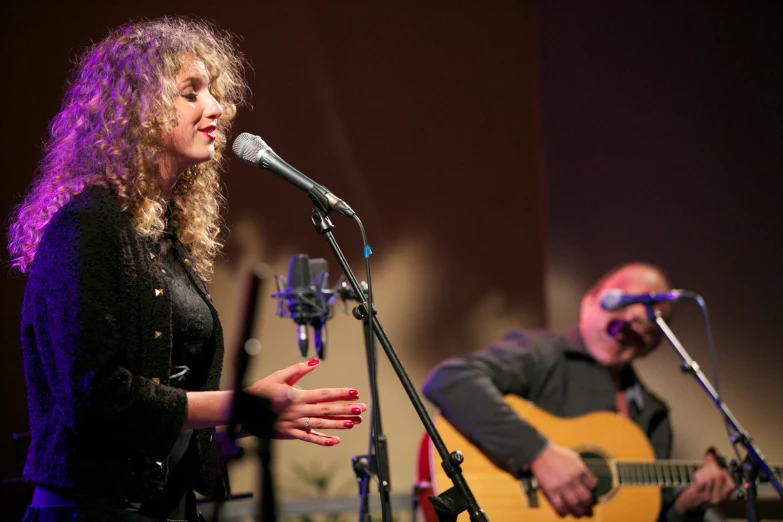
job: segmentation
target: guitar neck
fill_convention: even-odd
[[[695,471],[703,465],[702,461],[659,460],[650,462],[617,460],[612,463],[619,485],[626,485],[672,487],[688,486],[693,483]],[[783,466],[772,466],[772,470],[779,480],[783,480]]]

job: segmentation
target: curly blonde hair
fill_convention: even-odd
[[[113,189],[123,210],[131,215],[138,235],[159,238],[164,231],[167,204],[170,215],[168,225],[189,251],[194,269],[206,280],[210,279],[215,257],[220,251],[221,212],[224,204],[219,175],[222,168],[230,123],[249,92],[244,76],[246,62],[234,43],[234,36],[206,21],[179,17],[168,17],[126,25],[115,29],[103,40],[83,52],[72,71],[60,111],[51,121],[49,138],[44,145],[44,154],[28,192],[12,214],[8,243],[12,265],[24,274],[29,270],[45,228],[54,214],[75,195],[95,184]],[[185,171],[173,189],[168,203],[161,197],[159,164],[164,152],[164,141],[178,121],[174,104],[178,92],[175,78],[181,67],[194,56],[203,61],[211,80],[209,90],[223,110],[216,133],[214,158]]]

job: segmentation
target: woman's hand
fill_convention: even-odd
[[[277,439],[298,439],[326,446],[337,445],[340,441],[339,437],[327,435],[315,430],[328,429],[349,429],[361,422],[361,413],[367,409],[366,404],[355,402],[358,398],[358,391],[350,388],[326,388],[307,390],[293,388],[294,384],[317,367],[320,361],[316,358],[275,372],[245,389],[249,393],[264,396],[271,400],[273,409],[279,414],[275,427]],[[341,401],[351,401],[346,404]]]

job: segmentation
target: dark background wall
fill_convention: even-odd
[[[345,198],[362,215],[373,249],[374,279],[381,318],[416,385],[440,358],[479,348],[513,325],[562,327],[575,320],[579,296],[604,269],[632,258],[661,263],[677,285],[700,292],[711,306],[725,398],[771,459],[783,460],[780,305],[776,301],[782,290],[779,203],[781,162],[781,4],[760,1],[734,6],[705,2],[676,4],[608,2],[400,2],[389,4],[298,2],[194,2],[182,7],[158,3],[57,5],[17,4],[7,10],[2,49],[6,59],[4,153],[5,183],[0,193],[0,211],[5,217],[30,181],[48,121],[57,110],[65,76],[75,52],[132,17],[191,13],[206,16],[243,37],[242,47],[252,62],[253,110],[241,112],[235,129],[259,134],[283,157]],[[298,251],[327,258],[337,272],[330,252],[309,224],[307,199],[284,182],[233,160],[225,180],[229,200],[227,256],[218,264],[211,290],[223,318],[229,348],[234,342],[245,273],[260,262],[283,274],[288,257]],[[671,402],[677,435],[676,456],[698,458],[704,446],[725,440],[719,421],[696,385],[678,373],[672,350],[663,348],[639,365],[643,378]],[[28,430],[18,335],[23,277],[0,278],[5,340],[0,381],[4,418],[0,432],[0,478],[19,476],[9,434]],[[395,491],[408,491],[413,474],[419,423],[387,364],[381,364],[384,416],[394,458],[392,481]],[[360,332],[354,320],[338,315],[330,325],[330,351],[325,366],[306,385],[343,385],[343,378],[366,390]],[[274,317],[271,303],[258,316],[265,353],[257,377],[297,360],[289,323]],[[350,480],[350,469],[341,460],[365,447],[366,431],[355,430],[329,455],[301,445],[280,445],[279,467],[287,460],[338,458],[341,477]],[[685,306],[675,324],[695,358],[709,367],[697,313]],[[360,245],[353,226],[335,216],[336,234],[358,273]],[[0,504],[9,510],[24,497],[22,489],[2,488]],[[252,470],[236,471],[239,487],[252,488]]]
[[[12,82],[5,85],[9,125],[3,127],[3,141],[14,148],[7,156],[5,188],[0,193],[0,204],[4,217],[25,189],[38,158],[47,122],[56,111],[69,62],[80,49],[131,17],[196,13],[242,36],[241,47],[251,61],[252,111],[242,111],[235,129],[259,134],[283,157],[346,199],[362,216],[372,247],[376,297],[382,320],[417,385],[431,366],[452,351],[465,351],[497,334],[489,330],[476,342],[475,330],[486,330],[481,321],[466,321],[465,315],[488,295],[492,301],[481,313],[494,321],[499,308],[507,325],[518,323],[523,312],[529,324],[543,324],[542,240],[536,136],[535,72],[530,6],[506,1],[491,10],[477,3],[417,3],[309,2],[192,2],[184,6],[162,2],[92,3],[83,6],[16,4],[10,11],[3,45]],[[211,291],[226,328],[227,345],[232,348],[247,272],[261,261],[283,274],[289,256],[298,252],[328,258],[336,279],[337,264],[309,221],[309,200],[280,179],[232,160],[225,182],[229,203],[227,256],[218,263]],[[14,276],[1,279],[7,349],[3,351],[2,394],[6,420],[0,433],[1,477],[14,477],[20,472],[11,449],[10,433],[28,430],[18,335],[23,278]],[[304,385],[351,385],[367,392],[360,324],[340,314],[329,324],[330,350],[325,366]],[[401,487],[410,485],[420,430],[412,408],[385,363],[381,369],[389,436],[393,441]],[[266,351],[256,377],[297,361],[291,322],[274,318],[268,298],[258,319]],[[366,430],[355,429],[335,451],[281,444],[279,461],[283,475],[292,459],[346,459],[339,468],[350,478],[349,456],[366,450]],[[336,236],[363,280],[359,234],[350,222],[335,216]],[[251,487],[255,473],[239,471],[236,488]]]
[[[639,258],[660,264],[668,271],[675,287],[697,291],[705,298],[711,311],[724,399],[770,457],[783,460],[783,325],[779,300],[783,288],[780,203],[783,167],[782,52],[781,2],[709,3],[598,2],[593,4],[540,2],[537,9],[547,220],[548,318],[557,326],[575,317],[578,303],[569,289],[580,292],[610,265]],[[670,402],[676,434],[675,453],[696,456],[708,443],[730,450],[720,419],[696,383],[678,372],[678,358],[667,345],[639,365],[648,383]],[[683,304],[673,326],[686,347],[712,379],[702,320],[695,305]]]

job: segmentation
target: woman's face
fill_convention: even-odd
[[[176,78],[178,93],[175,103],[178,121],[168,137],[166,152],[166,167],[173,170],[172,174],[179,175],[187,169],[196,165],[210,160],[214,155],[215,132],[218,120],[222,114],[222,108],[209,91],[210,79],[203,61],[197,58],[191,57],[186,60]]]

